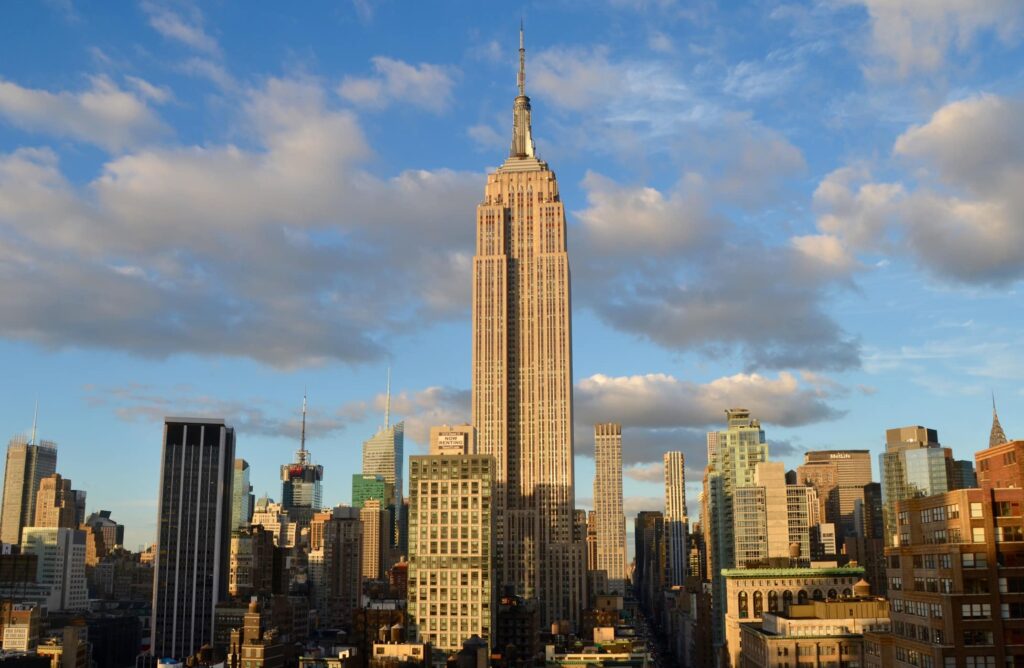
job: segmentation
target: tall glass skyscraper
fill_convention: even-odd
[[[152,652],[155,657],[171,657],[181,660],[191,656],[203,645],[213,643],[215,605],[227,596],[231,527],[231,509],[235,445],[234,430],[221,420],[202,418],[165,418],[157,520],[158,532],[154,563],[154,586],[152,618]]]
[[[918,426],[911,426],[886,430],[886,451],[878,456],[880,465],[885,547],[892,547],[896,541],[896,501],[944,493],[952,489],[952,472],[953,462],[951,449],[942,447],[939,443],[936,430]]]
[[[3,494],[3,505],[0,514],[0,539],[3,543],[20,544],[23,528],[34,526],[36,499],[40,481],[56,472],[57,446],[53,441],[37,440],[34,426],[30,439],[23,436],[16,437],[10,441],[7,452]]]
[[[724,642],[725,604],[725,583],[720,574],[723,569],[736,568],[734,498],[737,487],[751,487],[755,482],[756,464],[767,461],[769,449],[758,419],[752,418],[747,408],[726,409],[727,430],[707,434],[708,462],[705,477],[705,489],[706,515],[704,519],[711,570],[713,593],[713,643],[717,650]]]

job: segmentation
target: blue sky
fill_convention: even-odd
[[[1024,6],[1016,0],[823,0],[803,2],[652,1],[481,3],[324,2],[299,4],[151,2],[111,5],[57,1],[6,4],[0,12],[0,355],[7,379],[0,396],[0,424],[11,434],[28,431],[38,397],[40,436],[59,442],[59,470],[88,492],[89,509],[112,509],[133,547],[153,539],[162,415],[197,414],[225,416],[238,430],[239,454],[252,462],[255,491],[279,497],[278,469],[297,447],[298,413],[304,387],[311,403],[309,448],[325,469],[325,502],[347,502],[362,443],[381,421],[386,367],[393,367],[394,416],[407,419],[411,453],[421,445],[430,424],[469,420],[469,289],[475,213],[486,175],[508,153],[519,19],[526,21],[527,77],[539,154],[556,170],[566,207],[573,278],[578,503],[592,499],[592,425],[600,420],[624,423],[626,513],[661,508],[661,452],[671,448],[686,452],[693,512],[704,460],[703,433],[718,426],[726,406],[748,406],[763,420],[773,455],[795,465],[806,448],[881,448],[886,427],[925,423],[962,459],[987,445],[992,390],[1011,438],[1022,422],[1021,279],[1024,275]]]

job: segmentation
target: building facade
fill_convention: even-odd
[[[595,464],[596,470],[593,493],[596,525],[596,570],[606,571],[609,593],[625,594],[626,549],[625,540],[625,518],[622,507],[622,429],[620,423],[595,424]]]
[[[235,444],[234,430],[221,420],[201,418],[165,418],[157,522],[158,532],[154,563],[153,603],[151,621],[152,652],[154,656],[182,659],[191,656],[204,645],[213,641],[215,605],[227,595],[231,528],[231,509]]]
[[[390,544],[389,535],[389,528],[390,524],[388,511],[382,507],[381,501],[377,499],[367,499],[360,509],[360,519],[362,526],[362,578],[372,580],[378,580],[383,578],[385,570],[391,564],[386,564]]]
[[[233,472],[232,529],[242,529],[248,527],[251,521],[255,499],[252,493],[252,487],[250,483],[250,467],[247,461],[243,459],[235,459]]]
[[[39,489],[37,494],[34,527],[49,527],[76,528],[80,526],[78,519],[78,501],[79,495],[71,487],[72,481],[55,473],[42,479],[39,483]]]
[[[741,624],[761,621],[766,613],[783,613],[792,604],[803,604],[813,601],[834,601],[853,598],[855,585],[862,579],[863,569],[856,567],[829,568],[727,569],[722,574],[728,601],[726,618],[725,653],[729,660],[728,666],[741,666],[740,657],[745,650],[741,638]],[[798,659],[794,659],[792,666],[798,666]]]
[[[742,652],[738,668],[774,668],[842,666],[846,667],[863,666],[865,661],[863,633],[889,629],[888,603],[882,598],[861,598],[856,596],[851,599],[832,601],[814,601],[804,604],[794,604],[784,611],[764,613],[763,622],[748,622],[740,624]]]
[[[409,522],[408,613],[412,638],[448,653],[459,652],[464,641],[476,634],[493,647],[496,609],[496,592],[493,578],[495,459],[489,455],[432,455],[410,457],[410,511]]]
[[[472,293],[472,421],[477,430],[478,451],[496,459],[497,566],[501,583],[513,585],[518,595],[538,600],[542,625],[564,619],[578,624],[585,586],[585,546],[573,542],[574,478],[570,277],[564,209],[554,172],[536,156],[531,128],[531,105],[525,91],[525,52],[521,38],[518,88],[513,111],[513,139],[508,159],[488,177],[483,200],[478,207]]]
[[[727,430],[708,433],[707,438],[708,462],[705,472],[702,525],[705,529],[705,545],[712,586],[713,643],[717,652],[724,643],[725,597],[725,584],[720,574],[723,569],[733,568],[737,565],[734,506],[735,490],[740,487],[753,485],[756,465],[768,460],[768,446],[759,422],[747,409],[726,409]]]
[[[864,639],[868,646],[866,666],[876,667],[907,664],[928,668],[947,668],[1024,666],[1024,510],[1024,481],[1020,461],[1024,459],[1024,441],[1011,441],[976,453],[980,487],[909,499],[896,503],[895,545],[885,549],[892,620],[892,633],[869,634]]]
[[[883,509],[884,538],[886,547],[893,545],[896,525],[896,503],[901,500],[943,493],[951,489],[952,453],[950,449],[941,447],[938,441],[937,431],[920,426],[912,426],[886,430],[886,450],[879,455]]]
[[[797,470],[797,483],[813,486],[817,494],[822,522],[834,524],[840,541],[848,535],[856,533],[856,522],[855,511],[858,502],[864,502],[864,487],[872,482],[872,465],[869,450],[825,450],[805,452],[804,462]]]
[[[448,425],[432,426],[430,432],[430,447],[429,454],[433,455],[454,454],[476,454],[476,430],[472,425],[464,424],[454,426]]]
[[[4,479],[3,504],[0,513],[0,542],[15,545],[20,543],[23,528],[35,525],[35,506],[40,483],[43,478],[53,475],[56,471],[57,447],[53,441],[37,440],[33,429],[32,438],[16,437],[11,440],[8,447]]]
[[[665,488],[665,511],[664,515],[669,565],[669,586],[683,586],[689,571],[688,565],[689,557],[688,539],[689,527],[688,512],[686,503],[685,458],[683,452],[669,451],[663,457]]]

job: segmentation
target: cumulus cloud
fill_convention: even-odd
[[[383,179],[366,173],[358,165],[372,154],[352,113],[329,107],[325,90],[310,81],[273,79],[244,95],[239,120],[255,147],[244,149],[231,144],[151,148],[123,154],[107,162],[98,176],[84,188],[68,183],[53,152],[27,148],[0,157],[0,233],[2,248],[0,307],[5,309],[0,335],[52,346],[78,345],[119,349],[154,356],[188,353],[243,356],[282,367],[376,358],[384,352],[383,339],[415,321],[419,325],[466,311],[473,229],[463,221],[478,199],[483,178],[471,173],[411,170]]]
[[[0,79],[0,115],[13,125],[22,129],[90,143],[114,151],[141,143],[165,132],[166,128],[146,103],[147,99],[162,95],[163,91],[139,79],[129,81],[139,92],[126,91],[104,75],[90,78],[90,87],[86,90],[75,92],[66,91],[54,92],[23,87],[15,83]]]
[[[846,168],[832,173],[817,187],[815,205],[821,212],[818,229],[845,242],[850,248],[889,251],[906,250],[936,276],[967,284],[1006,284],[1024,277],[1024,192],[1019,188],[1024,179],[1024,101],[993,95],[981,95],[947,104],[936,111],[927,123],[909,128],[894,143],[893,155],[914,168],[916,187],[899,182],[877,184],[864,169]]]
[[[845,0],[846,4],[861,5],[868,11],[871,29],[871,49],[883,61],[868,68],[869,73],[877,77],[896,75],[904,77],[916,72],[934,72],[942,67],[950,50],[965,51],[982,32],[993,32],[1005,43],[1018,42],[1024,14],[1024,6],[1016,0]]]
[[[578,213],[585,243],[592,245],[594,251],[602,254],[627,255],[632,258],[648,253],[656,255],[671,255],[694,247],[713,234],[713,221],[709,214],[709,205],[704,196],[701,178],[697,175],[687,175],[673,190],[666,194],[654,188],[642,186],[627,187],[597,173],[588,172],[583,181],[587,196],[587,207]]]
[[[653,462],[644,464],[634,464],[623,468],[623,477],[641,482],[660,483],[664,482],[664,466],[662,462]]]
[[[653,428],[706,427],[722,424],[724,408],[745,407],[765,423],[791,427],[835,418],[841,415],[825,401],[831,395],[819,386],[802,383],[793,373],[781,372],[773,378],[757,374],[740,374],[719,378],[704,384],[682,381],[668,374],[653,374],[613,377],[597,374],[580,381],[574,398],[579,421],[589,424],[601,421],[617,421],[629,426]]]
[[[384,107],[394,103],[403,102],[437,113],[443,112],[450,105],[454,82],[453,69],[428,63],[410,64],[403,61],[382,56],[371,58],[375,76],[367,77],[346,76],[337,90],[340,96],[356,105],[375,107]]]

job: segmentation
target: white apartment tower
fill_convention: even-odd
[[[494,546],[493,537],[495,460],[491,455],[430,455],[410,457],[409,469],[410,479],[408,602],[409,627],[415,639],[448,653],[459,652],[464,641],[475,635],[492,645],[496,611],[495,585],[492,575]]]

